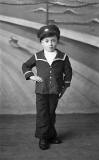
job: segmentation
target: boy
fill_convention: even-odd
[[[58,144],[62,141],[58,138],[57,133],[55,128],[55,124],[56,116],[55,111],[57,107],[58,101],[61,97],[66,89],[66,88],[70,86],[70,84],[72,77],[72,70],[70,62],[68,56],[64,53],[57,49],[57,45],[59,41],[60,37],[60,32],[59,28],[55,25],[48,25],[40,28],[37,35],[43,48],[43,50],[39,51],[23,64],[22,67],[23,72],[25,75],[26,80],[31,80],[36,81],[36,90],[35,88],[36,96],[36,108],[37,112],[36,117],[36,129],[35,136],[40,139],[39,140],[39,148],[43,150],[48,149],[50,144]],[[32,68],[34,67],[36,66],[37,71],[37,75],[36,75],[32,72]]]

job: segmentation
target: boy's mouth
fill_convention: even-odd
[[[53,47],[54,46],[50,46],[48,47],[52,49]]]

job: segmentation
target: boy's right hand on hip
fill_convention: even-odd
[[[30,79],[37,82],[43,82],[43,79],[41,77],[37,76],[31,76]]]

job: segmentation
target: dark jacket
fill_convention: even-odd
[[[53,62],[50,66],[46,59],[44,55],[44,51],[43,50],[39,52],[38,52],[34,55],[28,60],[24,63],[23,62],[22,68],[23,72],[25,75],[26,80],[29,80],[31,75],[32,76],[35,74],[32,72],[32,68],[36,66],[37,71],[37,75],[41,77],[43,80],[43,82],[36,82],[36,87],[35,91],[36,93],[45,94],[59,94],[62,90],[63,86],[64,87],[66,88],[70,86],[70,84],[72,77],[72,70],[70,62],[68,56],[64,53],[57,49],[57,54]]]

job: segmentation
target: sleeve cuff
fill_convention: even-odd
[[[65,81],[64,83],[66,84],[67,82],[67,84],[72,82],[70,81]]]
[[[31,76],[35,76],[34,75],[32,71],[27,71],[26,73],[25,71],[25,75],[24,73],[26,80],[29,80]]]
[[[69,81],[65,81],[64,85],[66,88],[70,87],[70,83],[72,82]]]

